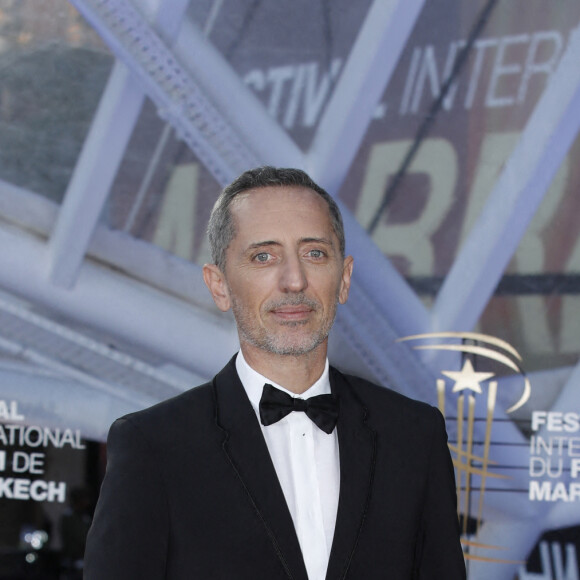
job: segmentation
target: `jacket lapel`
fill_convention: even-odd
[[[296,580],[307,580],[307,574],[291,516],[288,508],[255,413],[249,401],[236,371],[234,357],[228,364],[214,379],[214,386],[216,395],[216,423],[224,431],[223,449],[239,481],[244,488],[251,503],[259,516],[289,579]]]
[[[339,395],[340,413],[337,427],[338,431],[340,466],[340,486],[338,510],[334,536],[326,580],[342,580],[346,575],[358,542],[359,535],[365,519],[372,487],[376,455],[376,434],[366,423],[366,410],[354,392],[353,388],[346,378],[335,369],[331,368],[330,378],[332,391]]]

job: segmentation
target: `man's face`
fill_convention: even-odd
[[[231,207],[236,233],[226,252],[225,276],[219,289],[218,296],[206,278],[218,307],[223,310],[233,309],[241,342],[275,354],[298,356],[310,352],[326,341],[335,316],[337,302],[344,303],[347,299],[352,269],[352,257],[341,258],[339,242],[332,228],[327,204],[318,194],[306,188],[278,186],[251,190],[241,195],[233,201]]]

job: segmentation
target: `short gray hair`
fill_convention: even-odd
[[[281,186],[302,187],[310,189],[322,197],[328,206],[332,228],[338,239],[341,256],[344,257],[345,251],[345,243],[344,228],[340,210],[332,197],[312,180],[305,172],[298,169],[288,168],[277,168],[269,166],[265,166],[246,171],[230,184],[223,189],[214,206],[208,224],[208,235],[213,263],[217,265],[221,271],[225,272],[226,250],[236,234],[234,221],[230,208],[232,201],[239,195],[249,190],[275,186]]]

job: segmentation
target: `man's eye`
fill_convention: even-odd
[[[259,262],[267,262],[269,258],[269,254],[265,252],[264,252],[257,254],[254,259]]]
[[[324,256],[324,252],[323,251],[318,249],[313,249],[315,250],[310,250],[309,255],[313,258],[321,258]]]

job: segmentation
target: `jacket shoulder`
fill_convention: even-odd
[[[442,417],[438,409],[428,403],[411,398],[388,387],[382,386],[365,379],[352,375],[342,373],[336,369],[331,369],[348,384],[353,395],[367,411],[370,420],[377,417],[388,417],[391,422],[410,424],[419,422],[424,423],[434,421],[439,422]]]
[[[153,446],[170,444],[182,440],[184,432],[188,432],[193,436],[189,440],[204,440],[207,436],[210,425],[215,422],[215,397],[212,383],[208,382],[193,388],[145,409],[128,414],[116,420],[110,430],[109,439],[113,433],[132,431],[140,432],[143,438],[150,442]]]
[[[184,409],[193,406],[205,405],[213,403],[213,386],[210,381],[192,388],[144,409],[125,415],[124,418],[129,418],[135,421],[145,421],[154,420],[163,415],[169,413],[169,414],[178,413]]]

